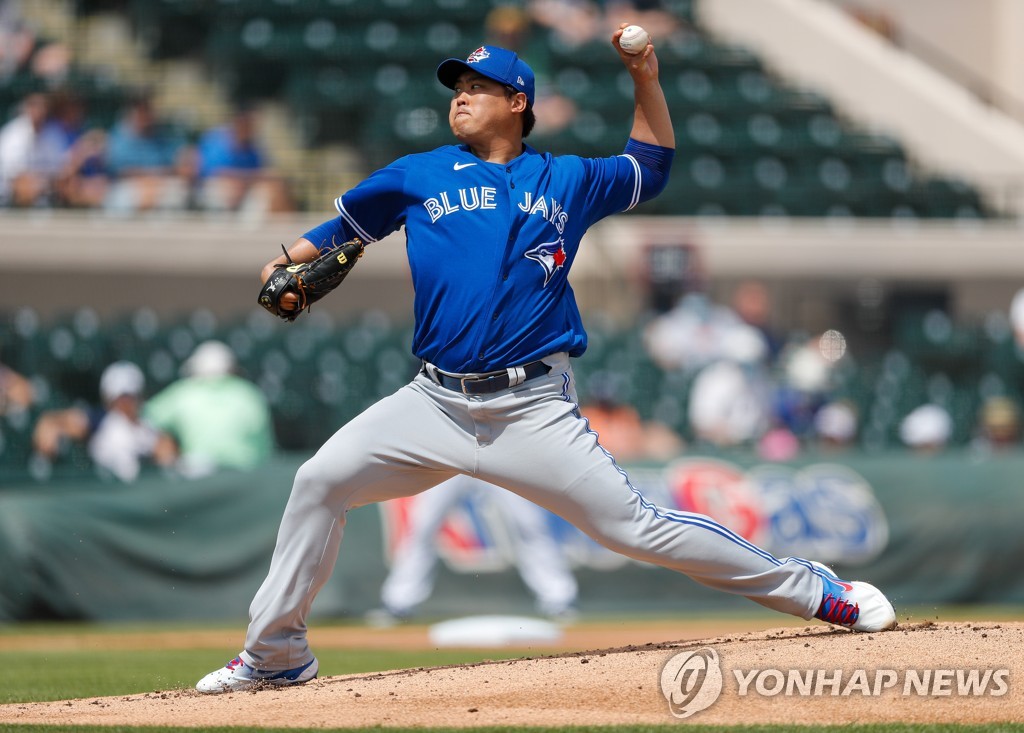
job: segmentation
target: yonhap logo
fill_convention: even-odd
[[[678,718],[686,718],[711,706],[719,697],[723,688],[723,679],[720,660],[717,652],[710,648],[702,648],[694,651],[680,653],[670,658],[663,667],[660,678],[661,690],[668,703],[671,714]]]

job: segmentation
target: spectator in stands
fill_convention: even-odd
[[[769,426],[771,397],[770,384],[765,366],[767,347],[759,332],[747,324],[736,324],[723,337],[721,357],[701,369],[691,387],[688,415],[696,440],[717,447],[751,446],[760,439]]]
[[[18,206],[44,206],[51,203],[54,179],[62,165],[64,147],[61,139],[46,128],[50,107],[47,95],[33,92],[22,101],[19,114],[5,124],[0,130],[0,203]]]
[[[601,8],[591,0],[532,0],[529,4],[529,12],[537,24],[548,29],[553,33],[555,43],[572,48],[593,40],[605,29]]]
[[[495,6],[485,18],[485,39],[487,43],[515,51],[521,57],[529,58],[536,77],[536,98],[534,109],[537,120],[535,131],[540,135],[553,134],[567,127],[577,114],[577,107],[569,98],[557,92],[551,78],[550,48],[544,37],[536,32],[537,26],[529,13],[519,5],[508,4]]]
[[[974,449],[990,452],[1020,447],[1021,432],[1020,411],[1016,402],[1006,396],[997,396],[986,399],[979,410],[978,433],[972,445]]]
[[[854,404],[844,398],[830,402],[821,407],[814,416],[814,425],[817,444],[822,449],[835,451],[851,447],[856,439],[858,431],[858,412]]]
[[[114,180],[105,202],[108,210],[120,214],[157,209],[185,209],[189,202],[191,182],[194,178],[194,152],[186,143],[184,137],[159,121],[150,98],[144,95],[132,100],[109,136],[107,143],[107,164]]]
[[[269,169],[265,154],[257,139],[257,112],[251,108],[238,109],[227,124],[208,130],[198,142],[199,203],[202,208],[215,211],[281,212],[294,210],[286,181]]]
[[[946,409],[936,404],[925,404],[916,408],[904,417],[899,426],[899,434],[901,441],[915,452],[924,455],[935,454],[944,451],[952,437],[953,425],[952,417]]]
[[[64,161],[56,179],[56,187],[59,204],[74,208],[98,208],[103,206],[107,200],[110,186],[110,178],[105,161],[107,145],[107,135],[103,130],[89,129],[77,138],[65,154]]]
[[[640,26],[647,30],[655,40],[663,43],[671,35],[680,29],[683,25],[679,18],[665,6],[664,0],[605,0],[605,14],[608,20],[608,27],[618,27],[618,23],[625,22]]]
[[[45,80],[51,85],[59,83],[66,77],[70,64],[71,57],[70,50],[65,44],[42,39],[36,32],[23,18],[18,0],[0,0],[0,81],[4,82],[20,74],[31,75]]]
[[[1011,302],[1009,314],[1015,342],[1017,346],[1018,353],[1024,356],[1024,288],[1020,288],[1015,295]]]
[[[4,364],[0,362],[0,415],[22,412],[26,411],[35,401],[35,390],[30,380]]]
[[[131,362],[121,361],[109,365],[100,377],[100,390],[103,408],[93,410],[78,407],[44,412],[37,421],[32,440],[36,452],[51,461],[58,457],[67,441],[86,442],[90,457],[100,472],[125,482],[135,481],[146,461],[165,467],[171,467],[178,453],[173,441],[140,417],[144,388],[144,377],[140,368]]]
[[[793,338],[783,348],[778,360],[779,376],[775,397],[774,416],[776,422],[787,429],[803,443],[814,437],[814,416],[830,399],[834,386],[834,370],[840,358],[825,349],[822,340],[822,334],[804,338]]]
[[[647,326],[644,333],[645,348],[661,369],[690,371],[697,370],[726,356],[726,340],[735,327],[742,324],[742,320],[730,307],[713,302],[705,293],[693,291],[683,295],[672,309],[654,318]]]
[[[62,88],[52,92],[49,96],[50,113],[45,125],[46,131],[59,139],[65,149],[70,148],[74,143],[85,131],[86,108],[82,98],[69,88]]]
[[[55,185],[57,204],[78,208],[97,208],[103,205],[108,191],[109,179],[106,162],[106,132],[99,129],[89,129],[86,125],[86,105],[80,96],[70,90],[62,89],[52,95],[52,113],[46,129],[60,140],[64,150],[62,166],[56,177]]]
[[[5,81],[24,69],[28,67],[28,63],[36,44],[36,37],[34,32],[26,25],[21,17],[18,3],[13,0],[0,0],[0,79]]]
[[[624,385],[616,384],[616,380],[610,376],[596,375],[588,383],[588,398],[580,408],[581,414],[588,419],[590,429],[597,434],[600,444],[620,461],[655,460],[665,460],[679,455],[684,448],[684,441],[668,426],[656,421],[645,421],[636,409],[622,400],[621,393]]]
[[[178,468],[186,477],[201,477],[222,469],[251,470],[269,458],[274,448],[273,425],[269,405],[262,391],[250,381],[235,373],[237,366],[236,358],[230,347],[220,341],[210,340],[200,344],[182,366],[182,377],[151,398],[145,406],[144,415],[154,425],[172,435],[178,444],[181,455]]]
[[[756,280],[746,280],[738,284],[732,295],[732,308],[742,321],[755,328],[760,332],[765,341],[768,351],[767,358],[769,363],[773,363],[781,351],[784,340],[772,327],[770,323],[772,308],[771,296],[768,289],[763,282]]]
[[[889,41],[900,45],[900,35],[898,26],[892,16],[883,10],[853,5],[844,5],[845,11],[863,26],[873,31]]]

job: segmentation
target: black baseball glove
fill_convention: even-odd
[[[307,263],[294,263],[289,256],[288,263],[278,264],[259,292],[258,302],[271,313],[287,321],[294,321],[302,311],[338,287],[355,265],[362,254],[365,246],[360,238],[354,238],[344,243],[324,251],[315,259]],[[296,295],[298,302],[296,306],[282,304],[281,299],[288,292]]]

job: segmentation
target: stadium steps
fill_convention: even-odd
[[[194,131],[203,130],[221,123],[229,118],[233,106],[231,96],[219,79],[212,77],[204,60],[183,55],[156,57],[151,53],[152,39],[133,30],[131,19],[125,13],[100,12],[77,15],[69,3],[52,0],[24,4],[26,18],[50,36],[69,44],[76,65],[96,69],[100,75],[130,89],[151,89],[155,92],[154,103],[158,111]],[[295,195],[316,207],[337,195],[336,183],[325,192],[329,172],[338,170],[339,156],[328,151],[314,151],[305,147],[294,115],[284,105],[271,100],[261,100],[259,106],[262,136],[274,168],[300,186]]]
[[[796,82],[824,93],[845,115],[865,129],[882,130],[901,141],[913,163],[926,175],[963,179],[995,201],[1022,181],[1020,170],[1024,169],[1024,125],[974,97],[960,85],[860,25],[834,5],[816,0],[764,0],[755,4],[740,0],[700,0],[699,15],[704,26],[717,37],[748,47],[777,72]],[[1018,194],[1004,203],[1010,214],[1024,214],[1024,197]]]

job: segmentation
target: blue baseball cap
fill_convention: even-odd
[[[530,105],[534,104],[535,76],[531,68],[512,51],[498,47],[484,45],[472,52],[465,60],[453,58],[445,59],[437,68],[437,77],[442,84],[449,88],[453,88],[459,76],[468,70],[473,71],[504,84],[508,85],[525,94]]]

